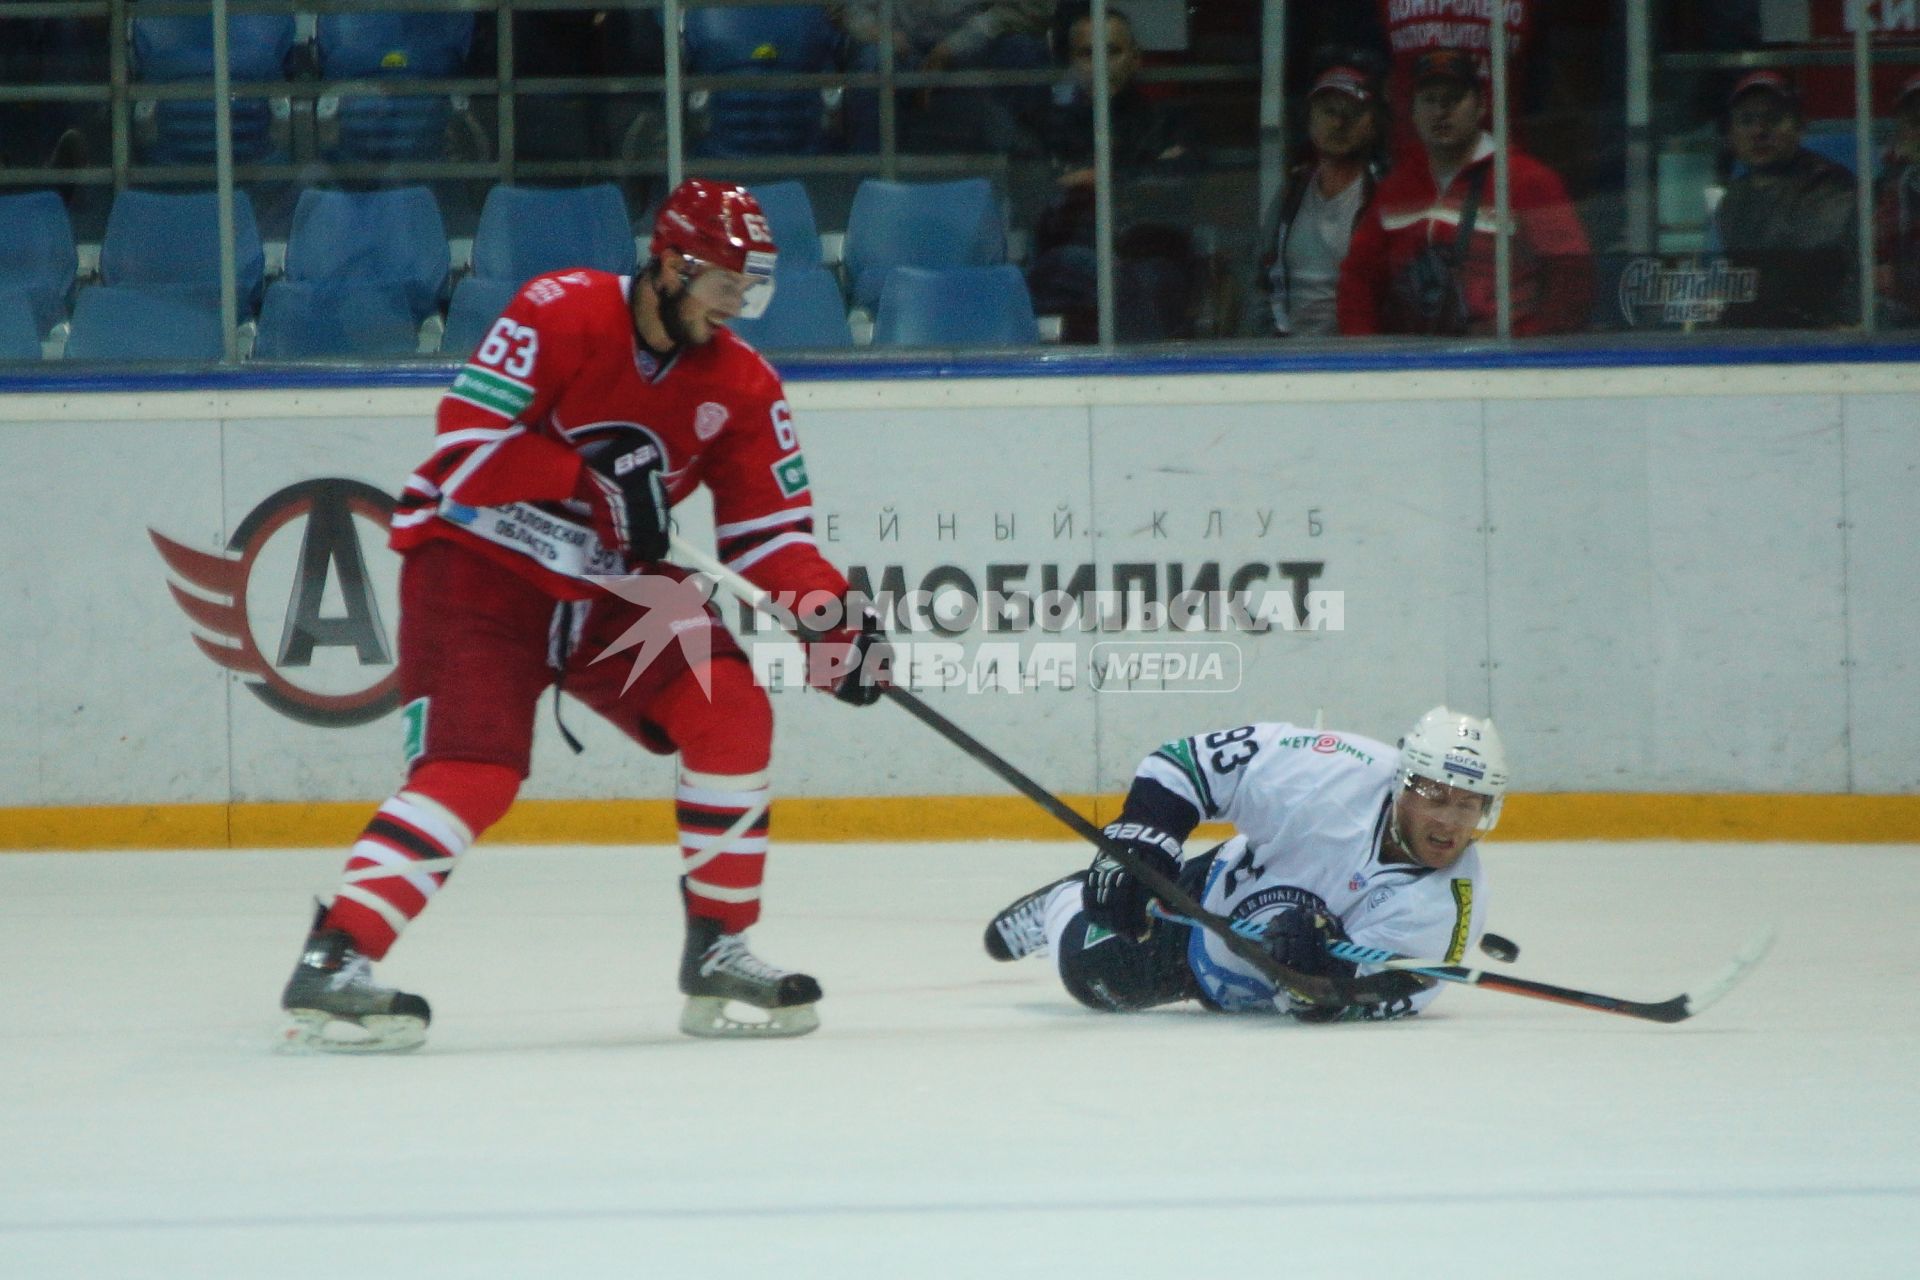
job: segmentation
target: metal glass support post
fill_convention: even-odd
[[[1655,196],[1653,184],[1653,141],[1651,123],[1652,73],[1650,0],[1626,0],[1626,152],[1627,248],[1634,254],[1649,254],[1655,250]]]
[[[662,19],[665,51],[665,98],[667,137],[667,187],[670,192],[683,181],[685,165],[685,120],[681,31],[682,27],[682,13],[680,0],[664,0]]]
[[[237,275],[234,250],[234,194],[231,119],[228,11],[226,0],[213,0],[211,14],[216,144],[216,168],[219,251],[220,300],[223,335],[223,359],[230,364],[238,359]]]
[[[498,86],[496,97],[496,156],[501,182],[514,182],[517,157],[517,94],[514,83],[514,19],[517,13],[510,0],[500,0],[496,11],[497,57],[495,70]]]
[[[1273,206],[1283,185],[1286,171],[1285,58],[1287,0],[1264,0],[1262,13],[1260,97],[1259,104],[1259,203],[1253,214],[1257,225],[1264,227],[1267,210]]]
[[[1854,37],[1853,44],[1856,201],[1856,223],[1861,324],[1865,332],[1871,334],[1877,329],[1875,275],[1875,214],[1872,175],[1872,93],[1870,41],[1874,21],[1863,4],[1854,10]]]
[[[130,17],[127,0],[113,0],[109,9],[109,58],[111,117],[111,157],[115,193],[125,188],[131,160],[131,103],[128,92],[130,73],[128,53]]]
[[[1095,232],[1098,338],[1101,349],[1111,349],[1116,341],[1113,203],[1112,180],[1113,176],[1110,85],[1110,64],[1107,41],[1108,0],[1092,0],[1090,13],[1093,62],[1092,110],[1095,171]]]
[[[1489,51],[1491,63],[1493,100],[1495,239],[1496,334],[1503,340],[1512,337],[1511,240],[1512,217],[1510,191],[1507,43],[1504,0],[1494,0],[1489,12]],[[1471,244],[1464,248],[1464,254],[1471,254]]]
[[[893,0],[881,0],[879,8],[879,69],[882,80],[878,93],[878,127],[882,174],[887,181],[898,180],[897,96],[893,81],[897,71]]]

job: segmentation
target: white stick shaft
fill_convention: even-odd
[[[770,594],[719,562],[713,555],[693,546],[676,534],[670,534],[670,546],[674,555],[687,566],[713,579],[717,585],[752,608],[764,612],[774,612],[773,603]]]

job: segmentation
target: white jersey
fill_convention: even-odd
[[[1478,846],[1471,843],[1454,866],[1442,871],[1380,859],[1401,757],[1397,749],[1358,735],[1320,732],[1282,723],[1264,723],[1179,739],[1160,748],[1136,772],[1192,803],[1204,819],[1230,821],[1240,832],[1217,851],[1200,900],[1207,909],[1236,921],[1260,923],[1286,909],[1304,905],[1338,918],[1355,943],[1458,963],[1485,927]],[[1228,1010],[1275,1009],[1276,989],[1207,930],[1194,929],[1188,959],[1208,999]],[[1432,988],[1391,1006],[1369,1008],[1371,1016],[1399,1016],[1422,1009],[1438,992]]]

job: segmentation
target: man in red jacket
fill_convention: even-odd
[[[1398,166],[1379,184],[1373,203],[1356,228],[1341,271],[1337,307],[1341,334],[1486,334],[1496,329],[1495,237],[1500,224],[1493,186],[1494,139],[1481,128],[1483,93],[1471,55],[1444,48],[1423,55],[1416,66],[1413,116],[1424,154]],[[1509,152],[1512,270],[1512,332],[1518,336],[1576,331],[1586,326],[1591,301],[1592,265],[1588,241],[1559,177],[1530,156]],[[1457,244],[1463,224],[1471,229],[1466,244]]]
[[[779,970],[748,950],[745,930],[757,920],[767,843],[772,710],[743,653],[686,572],[666,562],[670,507],[703,485],[712,495],[720,559],[812,621],[846,601],[848,582],[817,548],[807,470],[777,373],[723,323],[762,310],[772,291],[777,250],[759,203],[740,186],[689,180],[662,205],[645,268],[631,277],[583,269],[540,275],[524,285],[441,398],[433,448],[406,483],[393,519],[393,546],[402,553],[399,673],[404,709],[406,779],[353,844],[336,894],[320,908],[283,998],[289,1046],[332,1051],[393,1051],[419,1047],[431,1016],[423,997],[375,985],[371,971],[477,838],[505,814],[529,768],[535,709],[544,690],[562,687],[648,751],[680,756],[676,801],[687,935],[678,982],[688,1000],[680,1028],[691,1035],[798,1035],[815,1028],[820,987],[810,975]],[[885,645],[873,610],[841,607],[838,625],[810,643],[809,681],[858,706],[878,700]],[[735,1000],[765,1015],[738,1021],[726,1011]]]

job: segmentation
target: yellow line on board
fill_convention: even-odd
[[[1499,841],[1626,840],[1785,841],[1809,843],[1920,843],[1920,795],[1553,793],[1510,796],[1495,838]],[[0,850],[180,849],[341,846],[352,843],[378,802],[344,803],[268,803],[0,808]],[[853,798],[788,797],[775,802],[773,833],[778,840],[805,842],[1071,839],[1064,825],[1021,796],[997,795]],[[669,800],[526,800],[486,836],[491,842],[521,844],[672,844],[676,837]],[[1075,795],[1061,798],[1098,825],[1119,813],[1121,797]],[[1223,838],[1228,829],[1209,823],[1195,839]]]

